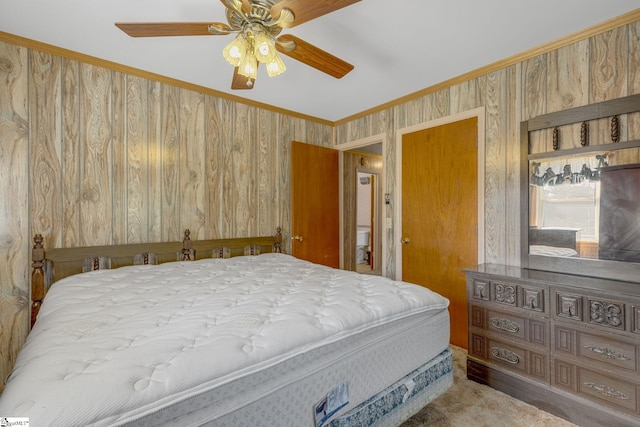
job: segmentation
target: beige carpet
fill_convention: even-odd
[[[425,407],[417,414],[402,424],[402,427],[434,426],[479,427],[575,427],[575,425],[484,385],[479,384],[466,378],[466,362],[467,352],[462,348],[451,346],[454,358],[454,385],[444,394]]]

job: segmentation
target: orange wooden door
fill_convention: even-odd
[[[340,267],[339,240],[339,162],[338,151],[327,148],[293,141],[292,146],[292,255],[298,258],[336,268]]]
[[[450,299],[451,343],[464,348],[468,347],[468,320],[465,276],[461,269],[477,264],[477,149],[476,145],[477,129],[477,117],[404,135],[402,142],[402,277],[405,281],[425,286]]]

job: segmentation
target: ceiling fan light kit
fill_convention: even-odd
[[[277,53],[275,46],[275,39],[268,34],[266,29],[258,22],[253,24],[244,26],[242,31],[223,49],[223,56],[232,66],[238,67],[238,73],[244,76],[254,79],[257,77],[257,69],[259,63],[265,64],[269,76],[272,77],[281,74],[286,70],[286,66]]]
[[[350,5],[361,0],[330,0],[320,1],[298,0],[220,0],[226,8],[227,25],[219,22],[207,23],[115,23],[117,27],[132,37],[180,36],[237,34],[233,40],[225,46],[222,52],[223,56],[234,68],[232,89],[251,89],[256,78],[259,64],[264,64],[270,78],[279,75],[285,71],[286,67],[278,52],[304,63],[336,78],[341,78],[353,69],[352,65],[310,44],[291,35],[278,36],[283,28],[290,28]]]

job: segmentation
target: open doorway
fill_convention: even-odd
[[[384,275],[384,251],[385,237],[383,233],[383,206],[384,170],[383,143],[379,140],[365,144],[361,141],[349,144],[342,150],[341,161],[341,202],[341,216],[342,268],[367,274]]]

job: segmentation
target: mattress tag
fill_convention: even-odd
[[[403,397],[402,401],[404,404],[409,397],[410,397],[414,390],[416,386],[415,382],[411,379],[404,383],[404,384],[407,388],[407,392],[405,393]]]
[[[321,427],[335,414],[349,403],[348,392],[348,382],[344,382],[328,392],[327,395],[316,404],[314,409],[315,423],[316,427]]]

